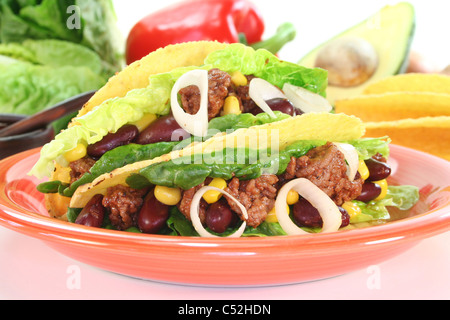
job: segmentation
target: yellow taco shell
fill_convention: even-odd
[[[125,96],[127,92],[133,89],[146,88],[149,84],[149,76],[155,74],[164,73],[180,67],[195,66],[202,66],[206,57],[211,53],[225,48],[227,44],[211,41],[200,41],[198,42],[192,42],[170,45],[153,52],[140,60],[133,63],[128,66],[114,76],[110,78],[107,84],[97,92],[94,95],[83,107],[80,111],[78,116],[82,116],[105,101],[112,98]]]
[[[277,122],[245,129],[239,129],[228,135],[220,134],[202,143],[195,144],[180,151],[176,151],[156,159],[135,163],[115,170],[99,177],[91,183],[79,187],[73,196],[70,203],[70,208],[83,208],[95,194],[106,194],[108,188],[118,185],[126,185],[126,179],[131,175],[137,173],[142,169],[153,164],[165,161],[169,161],[183,156],[220,150],[226,147],[255,147],[255,141],[262,147],[271,147],[273,143],[277,143],[280,151],[295,141],[304,140],[319,140],[339,142],[357,139],[363,137],[365,130],[362,121],[355,117],[342,114],[320,113],[310,113]]]
[[[440,117],[427,117],[416,119],[404,119],[397,121],[369,122],[365,124],[367,137],[377,137],[387,135],[392,139],[392,143],[429,153],[445,159],[450,160],[450,116],[442,116]]]
[[[389,77],[381,80],[368,86],[363,92],[364,95],[382,94],[391,92],[429,92],[450,94],[450,77],[445,75],[437,74],[408,73]]]
[[[362,95],[351,99],[338,101],[336,103],[336,112],[343,113],[356,116],[360,118],[365,122],[392,121],[409,118],[414,119],[425,117],[438,116],[450,116],[450,94],[429,92],[390,92],[390,93],[367,95]]]

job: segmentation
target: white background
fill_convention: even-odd
[[[297,0],[254,0],[264,18],[266,25],[265,37],[269,37],[274,34],[278,26],[284,22],[291,22],[296,26],[297,36],[295,40],[287,45],[280,53],[281,58],[291,62],[297,62],[307,53],[323,42],[372,16],[385,5],[397,3],[399,1],[373,0],[317,0],[313,1]],[[450,25],[450,2],[446,0],[412,0],[408,2],[413,4],[416,10],[416,33],[413,44],[413,49],[423,54],[441,69],[450,64],[450,46],[447,42]],[[151,1],[135,0],[114,0],[120,29],[125,37],[138,20],[155,11],[165,6],[178,2],[178,0]]]
[[[41,242],[0,227],[0,299],[194,299],[250,299],[254,300],[277,299],[287,300],[295,299],[450,299],[450,250],[447,244],[450,243],[450,233],[443,234],[424,241],[401,255],[375,266],[379,276],[377,286],[373,287],[370,283],[373,269],[363,269],[331,279],[301,284],[258,288],[225,288],[181,286],[134,279],[106,272],[78,262],[59,254]],[[280,54],[283,59],[295,62],[317,45],[371,15],[389,1],[362,1],[350,0],[330,1],[318,0],[312,1],[260,0],[256,2],[266,19],[267,35],[272,35],[279,24],[286,21],[294,22],[298,31],[297,39],[288,45]],[[413,47],[426,55],[443,67],[450,63],[449,47],[446,43],[450,23],[448,1],[438,0],[411,1],[417,8],[417,33]],[[175,1],[116,0],[115,4],[119,21],[119,25],[125,36],[137,20],[154,10]],[[74,288],[67,285],[73,269],[80,271],[80,287]]]

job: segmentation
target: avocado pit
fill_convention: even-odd
[[[378,55],[372,44],[362,38],[354,37],[342,37],[332,41],[321,49],[318,53],[315,64],[316,67],[326,69],[329,73],[329,84],[333,86],[346,87],[351,87],[360,85],[364,83],[373,76],[378,67],[379,61]]]

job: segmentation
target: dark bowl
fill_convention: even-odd
[[[55,136],[53,127],[50,125],[44,128],[18,135],[6,137],[0,137],[0,159],[3,159],[15,154],[28,150],[43,146],[45,144],[51,141]],[[0,130],[6,125],[10,125],[25,118],[27,116],[20,115],[4,114],[0,114]]]

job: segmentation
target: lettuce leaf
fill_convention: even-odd
[[[205,64],[209,64],[216,68],[229,72],[239,71],[247,75],[254,75],[267,81],[280,88],[283,88],[284,84],[287,83],[302,87],[325,97],[328,80],[328,75],[327,71],[317,68],[312,69],[301,66],[297,64],[279,60],[276,56],[264,49],[254,50],[253,48],[245,46],[241,44],[232,44],[225,49],[211,53],[205,61]]]
[[[352,145],[356,148],[358,153],[360,160],[366,160],[374,156],[375,154],[379,153],[386,158],[388,158],[390,154],[389,144],[391,143],[391,139],[387,137],[383,137],[379,138],[364,138],[347,142]]]
[[[195,154],[193,157],[184,157],[160,163],[157,163],[140,170],[139,175],[147,179],[150,185],[159,185],[169,187],[178,187],[182,189],[187,190],[204,182],[207,177],[216,178],[222,178],[226,180],[236,177],[245,180],[254,179],[259,177],[263,174],[280,174],[284,172],[292,157],[300,157],[315,147],[325,144],[325,141],[298,141],[282,151],[274,155],[269,154],[271,150],[254,150],[249,148],[243,149],[224,149],[219,153],[213,152],[209,154],[202,154],[199,160]],[[131,185],[136,177],[132,176],[126,181]]]
[[[124,67],[123,41],[116,25],[116,18],[111,0],[0,0],[0,81],[2,85],[0,93],[0,112],[29,115],[36,113],[79,94],[101,88],[109,78]]]
[[[2,85],[0,89],[0,109],[2,113],[6,113],[30,115],[56,104],[73,96],[89,91],[98,89],[106,83],[107,79],[100,74],[102,70],[102,63],[100,57],[93,51],[80,45],[60,40],[27,40],[22,43],[0,43],[0,66],[0,81]]]
[[[166,235],[178,236],[197,237],[199,236],[192,224],[178,209],[177,207],[171,207],[169,218],[166,223],[167,227],[161,232]],[[279,223],[272,223],[264,222],[256,228],[251,227],[247,227],[243,233],[242,237],[257,237],[278,236],[282,236],[287,235],[281,227]],[[223,237],[230,235],[236,231],[236,228],[229,227],[224,233],[216,235]],[[214,231],[209,230],[213,234],[217,234],[213,232]]]
[[[123,38],[116,24],[117,20],[112,1],[108,0],[16,0],[0,0],[0,43],[21,43],[29,39],[39,40],[46,39],[57,39],[75,43],[90,49],[100,57],[102,62],[102,74],[108,77],[124,67],[124,49]]]
[[[254,179],[259,177],[263,174],[273,174],[280,175],[285,171],[292,157],[298,158],[304,155],[310,150],[318,146],[324,145],[327,141],[321,141],[307,140],[305,141],[298,141],[288,146],[283,150],[276,154],[269,154],[270,150],[237,149],[233,150],[229,149],[225,149],[220,153],[202,154],[201,158],[197,156],[181,158],[162,163],[154,164],[141,170],[140,174],[148,180],[152,185],[162,185],[168,187],[178,187],[187,190],[202,183],[207,177],[229,179],[236,177],[243,179]],[[355,146],[363,155],[373,155],[380,151],[385,152],[385,140],[374,138],[368,139],[350,141],[349,143]],[[366,151],[363,146],[368,146]]]
[[[5,64],[0,64],[0,109],[2,113],[7,113],[31,115],[35,113],[81,93],[97,89],[105,83],[105,79],[86,67],[81,67],[67,66],[56,68],[45,66],[35,65],[23,62]]]
[[[351,219],[350,223],[357,223],[368,222],[378,220],[387,220],[391,218],[387,207],[395,207],[401,210],[409,210],[419,201],[419,188],[407,185],[403,185],[399,186],[389,186],[387,195],[384,199],[377,201],[373,201],[366,203],[359,201],[354,201],[360,208],[363,213]]]

